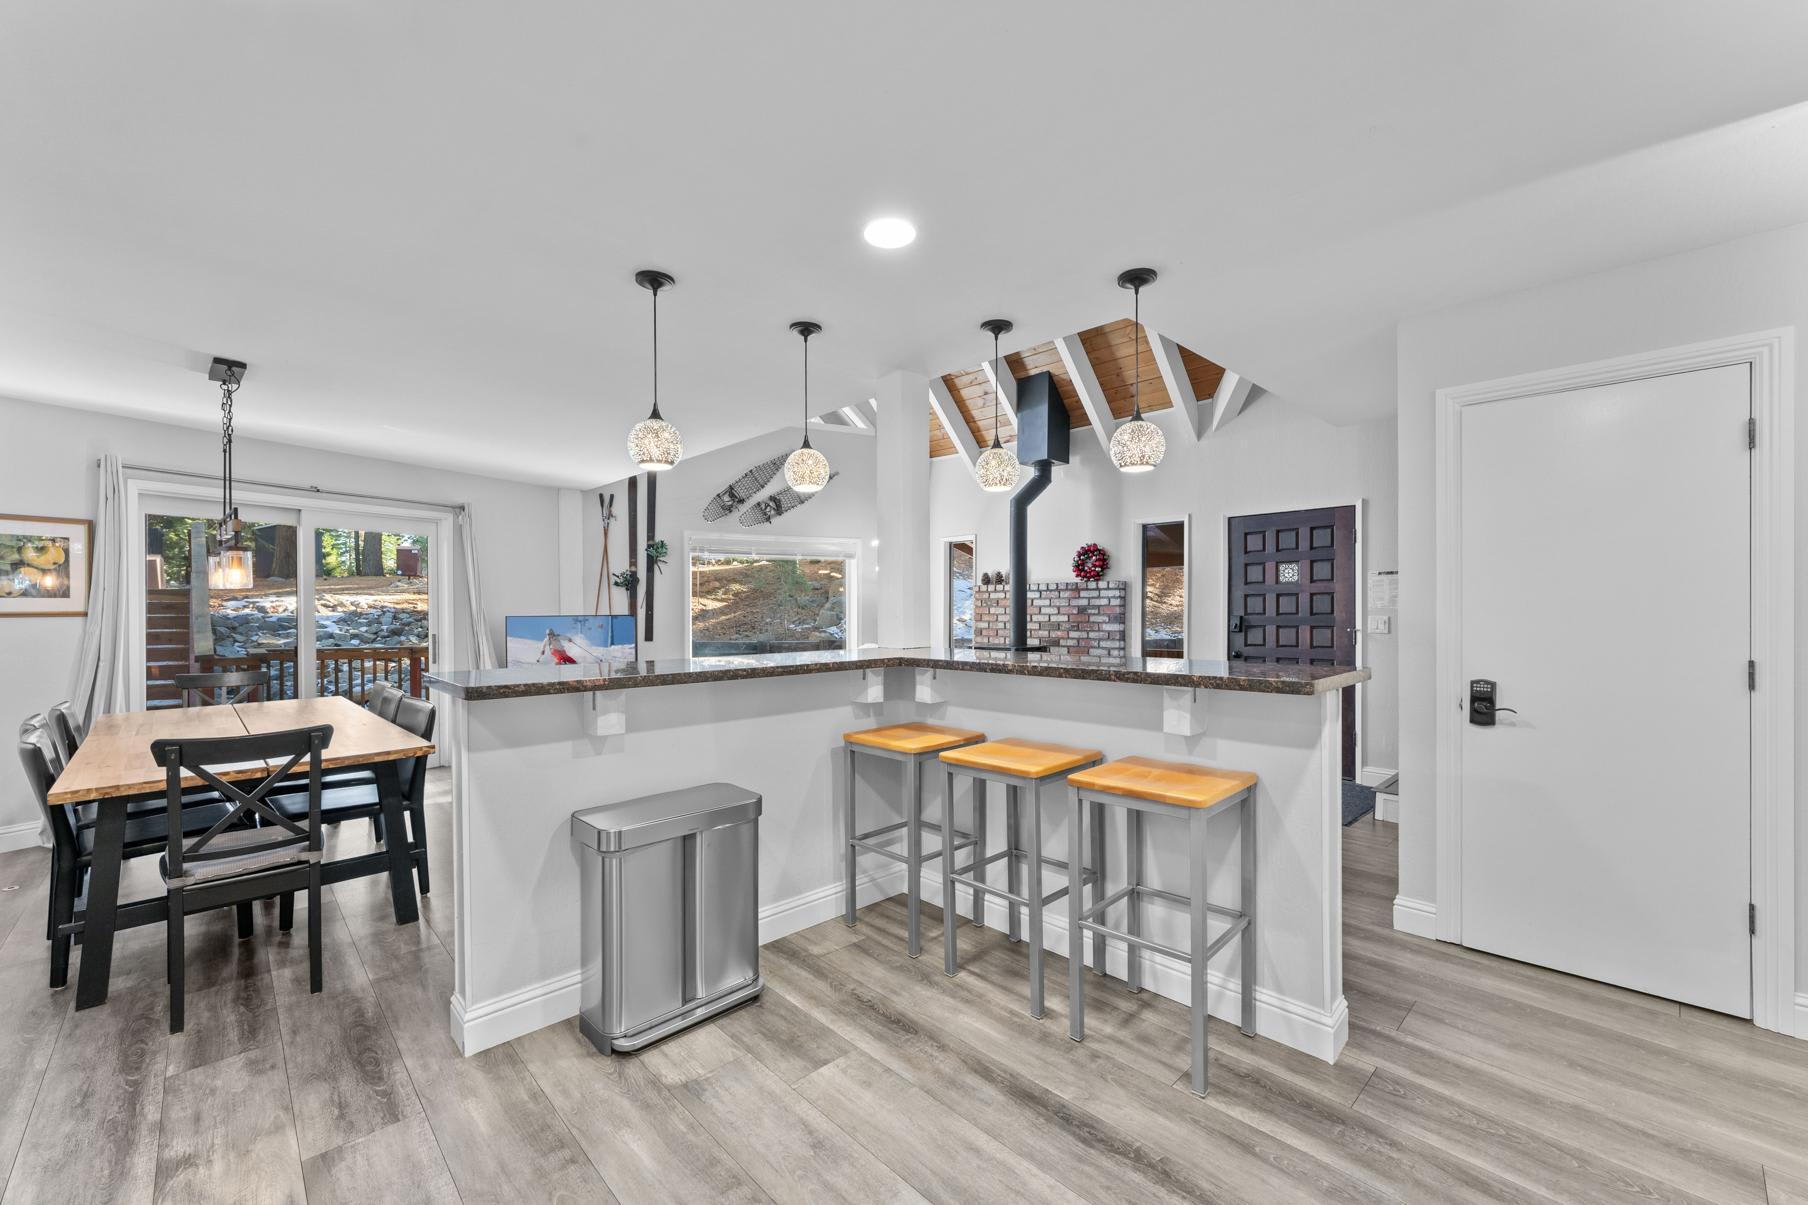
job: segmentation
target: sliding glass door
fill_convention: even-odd
[[[440,650],[441,608],[435,563],[449,541],[450,520],[442,515],[407,515],[391,510],[331,510],[240,502],[240,512],[253,553],[251,582],[228,581],[208,559],[218,540],[217,497],[200,488],[161,482],[130,490],[144,578],[134,586],[135,661],[144,668],[134,701],[150,708],[181,706],[173,675],[195,671],[256,670],[265,677],[267,699],[342,695],[361,703],[377,681],[389,681],[415,697],[425,693],[424,674]]]

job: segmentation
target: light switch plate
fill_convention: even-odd
[[[1391,615],[1369,616],[1367,623],[1367,631],[1371,634],[1389,634],[1391,630]]]

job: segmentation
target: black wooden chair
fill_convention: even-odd
[[[321,908],[321,761],[333,733],[330,725],[240,737],[152,741],[151,756],[166,769],[166,852],[160,863],[168,897],[167,939],[170,988],[170,1033],[182,1032],[183,1027],[185,915],[231,904],[247,909],[254,900],[306,889],[309,906],[310,992],[322,991]],[[227,814],[192,840],[187,836],[181,779],[186,771],[223,796]],[[301,816],[286,815],[275,807],[271,790],[305,759],[308,766],[308,787]],[[217,776],[216,768],[262,760],[279,766],[249,789]],[[236,827],[255,818],[260,827]]]
[[[424,896],[431,892],[425,825],[424,796],[427,756],[403,760],[396,766],[410,833],[400,834],[412,856],[419,893]],[[324,825],[369,818],[381,823],[382,799],[374,774],[369,782],[325,787],[321,795],[320,816]],[[436,725],[436,709],[430,702],[405,696],[400,698],[394,722],[429,743]],[[303,804],[299,794],[290,793],[275,797],[276,808],[297,819]],[[373,867],[368,874],[382,873],[381,867]],[[379,833],[386,846],[390,843]]]
[[[259,700],[268,681],[262,670],[244,670],[188,673],[173,675],[172,680],[182,694],[183,706],[227,705]]]
[[[43,724],[26,723],[20,734],[19,753],[28,782],[52,839],[47,927],[47,939],[53,943],[49,985],[56,989],[66,985],[73,935],[62,930],[76,920],[82,904],[93,846],[90,806],[52,805],[47,798],[59,771],[52,769],[50,738]],[[168,812],[128,814],[122,855],[127,859],[164,853],[168,842]],[[181,828],[188,833],[205,832],[226,818],[230,809],[210,791],[188,793],[181,814]],[[241,937],[250,936],[253,914],[248,901],[238,909],[238,930]]]

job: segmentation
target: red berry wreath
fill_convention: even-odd
[[[1088,581],[1100,580],[1109,568],[1109,555],[1099,544],[1088,543],[1077,550],[1072,559],[1072,570],[1077,579]]]

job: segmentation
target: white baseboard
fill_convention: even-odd
[[[1348,1039],[1348,1008],[1341,993],[1330,1010],[1323,1010],[1258,986],[1256,992],[1256,1033],[1328,1062],[1334,1062]],[[1191,988],[1188,965],[1159,953],[1145,951],[1142,964],[1144,989],[1183,1004],[1191,1003]],[[1207,969],[1207,1002],[1210,1015],[1237,1025],[1241,1019],[1241,977]],[[1068,933],[1065,917],[1048,916],[1044,948],[1066,957],[1068,951]],[[1128,974],[1128,949],[1120,942],[1106,947],[1106,973],[1122,981]],[[995,898],[987,898],[986,925],[1002,930],[1008,926],[1008,903]],[[940,875],[926,869],[923,874],[924,899],[939,903],[941,891]],[[1046,989],[1052,994],[1065,993],[1067,984],[1051,979]],[[967,916],[971,905],[964,889],[959,896],[959,911]],[[1238,966],[1233,954],[1222,958],[1223,965]],[[1086,965],[1091,966],[1090,949],[1084,951]],[[934,953],[926,945],[924,958]]]
[[[1360,768],[1357,781],[1366,786],[1376,786],[1398,772],[1394,768],[1365,766]]]
[[[1799,1038],[1808,1041],[1808,993],[1798,993],[1795,997],[1795,1024],[1794,1035]]]
[[[1393,926],[1395,930],[1428,939],[1436,940],[1436,904],[1397,895],[1393,907]]]
[[[581,970],[577,969],[472,1007],[455,993],[450,1004],[452,1037],[463,1053],[469,1056],[579,1014]],[[761,908],[759,919],[759,940],[764,944],[843,914],[843,886],[837,882]],[[862,907],[903,892],[903,867],[892,865],[883,871],[861,876],[856,886],[857,903]]]
[[[42,825],[38,820],[0,827],[0,852],[8,852],[42,846],[39,837]]]

